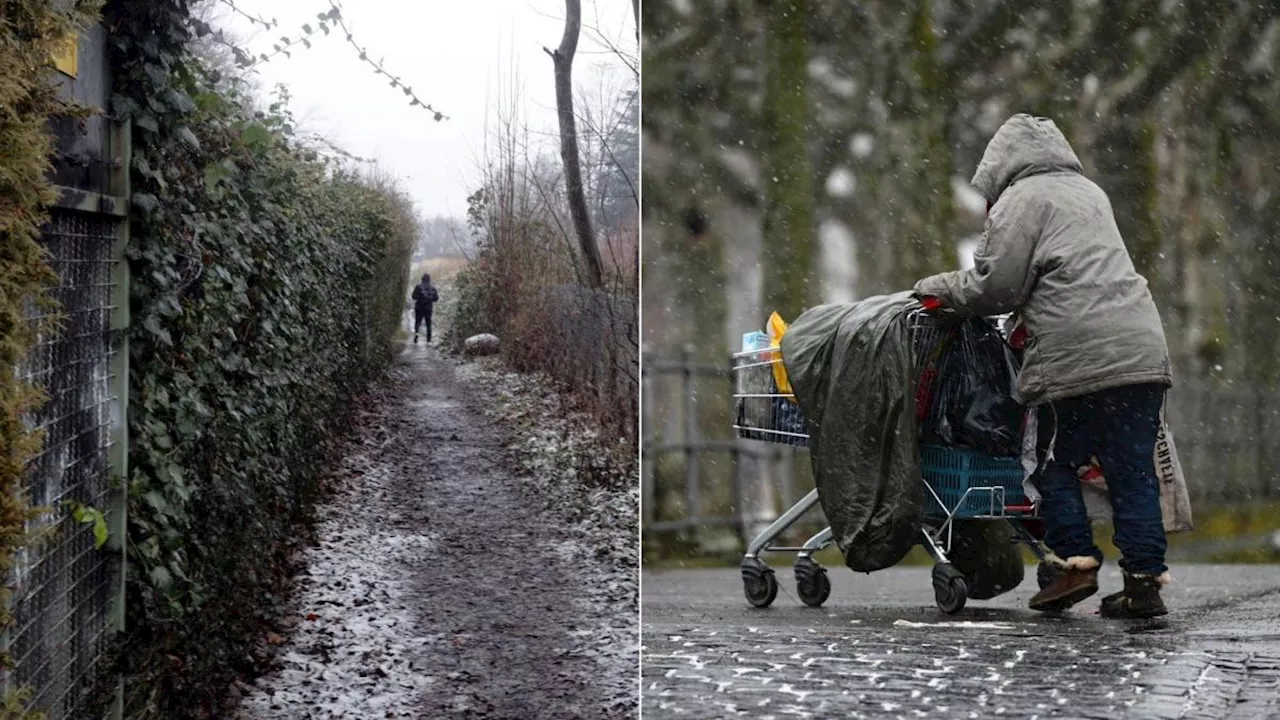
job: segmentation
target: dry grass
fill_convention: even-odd
[[[413,264],[411,279],[416,283],[423,273],[430,274],[434,283],[438,284],[451,282],[468,264],[468,260],[461,257],[435,257]]]

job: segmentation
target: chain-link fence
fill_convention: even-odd
[[[128,270],[123,258],[129,203],[130,132],[128,123],[101,112],[85,117],[53,117],[48,124],[55,143],[48,178],[59,192],[40,240],[56,278],[49,307],[28,305],[27,320],[37,332],[37,342],[18,369],[19,377],[44,392],[45,401],[23,419],[40,434],[40,449],[26,469],[26,491],[39,516],[27,525],[34,538],[15,552],[8,578],[13,621],[0,638],[11,664],[0,669],[3,691],[28,690],[25,706],[52,720],[84,720],[104,709],[117,718],[120,704],[101,709],[95,699],[111,704],[111,679],[104,671],[104,654],[120,625],[123,609],[122,555],[125,517],[123,491],[111,478],[127,471],[127,380]],[[99,24],[80,32],[74,51],[75,62],[60,66],[55,78],[61,98],[94,107],[109,108],[111,82],[107,31]],[[81,522],[76,513],[108,522],[111,536],[104,548],[95,541],[95,522]]]
[[[111,412],[117,398],[112,370],[113,253],[117,223],[111,216],[56,209],[41,241],[60,280],[52,294],[59,306],[51,311],[31,310],[30,320],[40,331],[40,339],[21,371],[24,379],[43,390],[48,400],[28,419],[43,435],[43,447],[31,464],[28,483],[31,504],[50,511],[32,524],[39,539],[18,554],[13,572],[15,622],[10,631],[7,646],[15,664],[8,678],[9,687],[30,687],[35,692],[30,706],[45,710],[51,719],[83,717],[83,705],[98,679],[96,666],[104,648],[109,624],[112,573],[109,554],[95,547],[92,524],[77,523],[71,513],[76,505],[103,511],[109,506],[109,465]]]

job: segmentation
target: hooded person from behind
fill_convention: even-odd
[[[1038,457],[1037,478],[1046,525],[1046,541],[1065,571],[1030,601],[1033,609],[1059,612],[1095,593],[1102,554],[1093,541],[1076,472],[1097,455],[1105,470],[1111,495],[1125,590],[1103,599],[1102,614],[1117,617],[1147,617],[1166,613],[1158,589],[1169,580],[1164,560],[1166,545],[1153,457],[1165,392],[1172,383],[1171,365],[1161,319],[1145,279],[1136,270],[1119,231],[1106,193],[1084,175],[1082,165],[1062,132],[1050,119],[1018,114],[1008,118],[991,139],[971,182],[989,203],[986,227],[971,269],[940,274],[918,281],[915,291],[967,316],[1012,313],[1025,338],[1018,388],[1021,402],[1036,409],[1037,426],[1050,443]]]
[[[1114,220],[1109,199],[1100,187],[1084,176],[1080,161],[1052,120],[1019,114],[1006,121],[989,143],[971,182],[990,204],[986,229],[971,270],[939,274],[919,281],[916,293],[940,297],[948,306],[980,316],[1015,312],[1027,335],[1018,393],[1023,404],[1034,405],[1124,385],[1144,383],[1172,384],[1171,367],[1161,320],[1145,279],[1137,273]]]
[[[439,295],[437,288],[433,285],[429,274],[423,274],[420,283],[414,288],[413,293],[415,319],[414,326],[414,343],[418,343],[420,327],[425,323],[426,341],[429,345],[432,340],[432,317],[434,303],[438,301]]]

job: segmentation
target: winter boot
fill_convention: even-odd
[[[1061,612],[1089,597],[1098,591],[1097,574],[1100,563],[1094,557],[1074,556],[1067,559],[1061,572],[1056,579],[1034,596],[1029,603],[1031,609],[1043,612]]]
[[[1103,617],[1117,619],[1133,619],[1152,618],[1166,615],[1168,611],[1161,598],[1160,589],[1170,580],[1167,572],[1159,576],[1124,573],[1124,590],[1103,598],[1099,612]]]
[[[415,333],[414,335],[413,342],[416,346],[419,340],[419,335]]]

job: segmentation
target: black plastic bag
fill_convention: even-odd
[[[994,598],[1018,587],[1024,579],[1025,567],[1020,545],[1014,542],[1013,530],[1008,522],[993,522],[985,520],[958,519],[953,522],[951,549],[948,556],[952,563],[964,574],[968,584],[968,595],[971,599],[982,600]]]
[[[1014,395],[1018,369],[1017,359],[992,322],[983,318],[969,318],[955,331],[951,342],[938,363],[929,414],[922,428],[922,441],[928,444],[977,449],[994,456],[1004,457],[1020,455],[1023,408]]]

